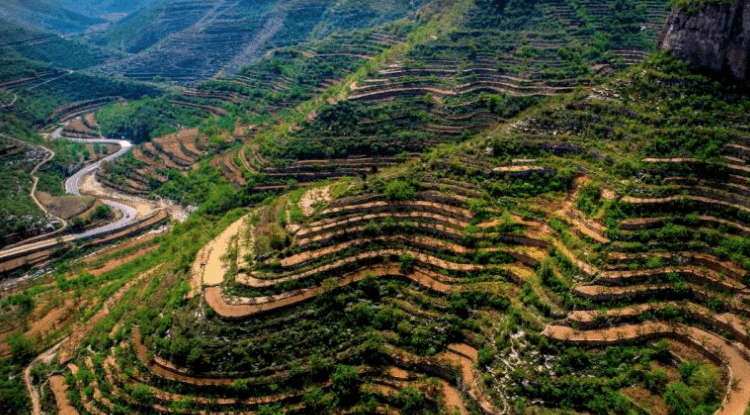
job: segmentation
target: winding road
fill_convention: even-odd
[[[63,127],[60,127],[52,133],[50,137],[54,139],[62,138],[71,141],[86,144],[114,144],[120,147],[117,151],[79,170],[66,180],[65,185],[66,193],[74,195],[81,195],[79,185],[82,178],[100,168],[102,163],[112,161],[128,152],[132,147],[132,143],[126,140],[106,139],[85,139],[64,137],[62,134]],[[75,235],[79,239],[90,237],[99,234],[119,229],[125,226],[134,220],[137,215],[136,209],[130,206],[110,200],[103,200],[101,201],[114,209],[121,211],[123,215],[118,221]]]
[[[61,134],[64,127],[60,127],[49,136],[53,139],[65,139],[71,141],[88,144],[114,144],[120,146],[119,150],[104,158],[83,168],[66,180],[65,185],[66,194],[81,195],[79,185],[82,178],[100,168],[103,162],[109,162],[127,153],[132,147],[132,143],[126,140],[106,139],[83,139],[66,137]],[[76,234],[63,236],[61,242],[68,242],[83,239],[102,234],[116,231],[129,225],[137,217],[137,210],[133,207],[111,200],[103,199],[102,202],[122,213],[122,217],[115,222]],[[0,261],[16,256],[25,252],[42,250],[60,244],[60,238],[54,238],[23,245],[0,251]]]

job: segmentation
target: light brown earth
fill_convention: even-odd
[[[211,246],[207,261],[203,271],[202,281],[205,286],[213,286],[221,284],[224,280],[225,273],[228,267],[221,258],[226,254],[230,247],[230,244],[233,238],[238,235],[240,229],[248,216],[244,216],[233,223],[213,240],[209,244]]]
[[[61,196],[53,196],[48,193],[42,191],[35,193],[38,199],[52,215],[65,219],[68,219],[75,215],[79,215],[93,206],[96,200],[93,196],[75,196],[71,195]]]
[[[54,375],[49,378],[50,386],[54,396],[58,410],[58,415],[78,415],[78,411],[71,405],[67,397],[67,387],[65,383],[65,378],[61,375]]]
[[[300,209],[301,209],[303,214],[308,217],[314,213],[315,205],[318,203],[324,203],[330,201],[331,197],[330,192],[330,186],[331,185],[317,188],[313,188],[305,192],[302,196],[299,202]]]

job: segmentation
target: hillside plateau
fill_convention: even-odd
[[[143,414],[698,414],[745,415],[750,413],[750,242],[750,90],[742,77],[694,64],[712,60],[688,45],[703,38],[681,19],[724,22],[716,10],[737,16],[744,2],[641,0],[439,0],[420,2],[193,2],[170,0],[143,8],[97,34],[34,43],[37,37],[10,25],[0,68],[0,148],[4,228],[0,258],[0,413]],[[741,43],[730,29],[716,43]],[[81,50],[79,64],[65,58],[65,50]],[[687,48],[699,59],[679,54]]]

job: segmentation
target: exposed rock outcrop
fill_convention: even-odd
[[[708,4],[695,14],[676,8],[668,18],[660,38],[660,46],[662,50],[672,51],[677,58],[690,61],[695,69],[706,70],[739,80],[747,79],[750,54],[750,0],[736,0],[730,4]]]

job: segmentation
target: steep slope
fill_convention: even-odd
[[[750,63],[750,2],[742,0],[727,2],[699,2],[683,8],[675,8],[668,20],[659,44],[663,50],[671,51],[678,58],[690,61],[694,68],[709,71],[739,80],[747,80]]]
[[[76,7],[67,7],[62,2],[33,0],[1,0],[0,5],[0,20],[7,21],[34,29],[50,30],[59,33],[76,33],[83,32],[91,26],[102,23],[103,19],[89,15],[85,15],[75,11]]]
[[[158,77],[189,85],[211,77],[221,70],[231,73],[256,60],[270,49],[328,35],[334,31],[373,26],[404,17],[419,6],[421,2],[412,2],[408,5],[397,3],[335,3],[294,0],[259,2],[217,0],[209,2],[175,0],[160,4],[156,8],[139,13],[135,35],[131,32],[122,41],[125,50],[134,54],[126,59],[103,66],[100,71],[107,74],[121,74],[136,79],[149,80]],[[101,34],[111,46],[120,47],[116,37]],[[120,25],[132,26],[129,19]],[[117,26],[110,31],[122,32]]]
[[[155,413],[215,411],[266,413],[443,413],[453,406],[460,413],[501,413],[509,407],[518,412],[634,413],[667,412],[688,406],[693,413],[741,414],[747,407],[747,391],[741,387],[748,364],[746,249],[737,234],[747,228],[744,155],[735,152],[749,136],[740,127],[749,107],[747,93],[690,72],[687,65],[658,54],[614,81],[546,102],[488,134],[426,153],[423,157],[361,179],[345,179],[291,191],[246,210],[235,210],[207,233],[196,216],[172,236],[162,252],[141,265],[165,262],[173,270],[157,275],[134,311],[122,305],[122,321],[101,326],[80,351],[66,367],[74,403],[83,412],[144,409]],[[189,242],[192,263],[173,259],[172,248]],[[701,140],[683,134],[688,119],[701,124]],[[681,223],[701,223],[688,232]],[[707,217],[718,208],[722,219]],[[182,287],[163,295],[166,286]]]

